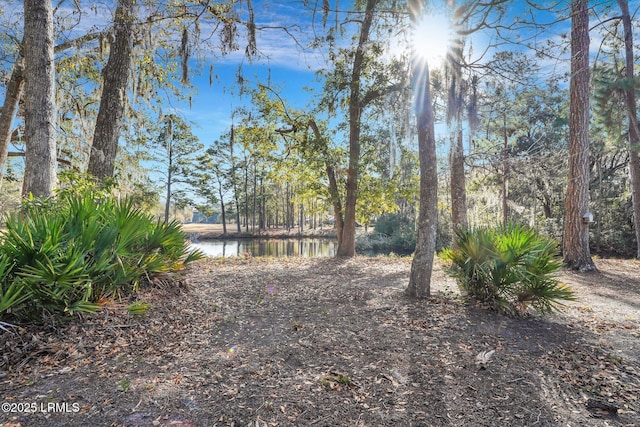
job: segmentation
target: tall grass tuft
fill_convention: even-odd
[[[442,258],[453,263],[447,273],[458,279],[460,286],[472,298],[484,302],[497,311],[513,315],[524,313],[529,306],[543,314],[559,309],[563,301],[575,300],[575,295],[567,285],[559,283],[556,275],[563,265],[558,253],[558,245],[554,240],[541,236],[533,229],[515,224],[510,224],[502,227],[489,228],[464,229],[457,231],[456,236],[458,245],[457,249],[446,249],[441,254]]]
[[[156,274],[178,271],[188,263],[203,257],[203,253],[191,251],[178,223],[165,224],[136,208],[131,200],[126,198],[119,200],[110,195],[109,191],[83,181],[81,186],[61,190],[55,199],[32,199],[25,201],[20,212],[8,215],[5,222],[5,231],[0,240],[0,318],[10,314],[15,317],[36,320],[51,316],[62,316],[80,312],[92,312],[99,308],[98,301],[105,298],[117,298],[135,292],[144,280]]]

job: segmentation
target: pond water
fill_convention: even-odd
[[[306,239],[254,239],[222,240],[202,241],[197,243],[193,243],[192,247],[199,249],[206,255],[212,257],[227,257],[242,256],[249,254],[254,257],[268,256],[275,257],[290,257],[294,256],[311,257],[330,257],[335,256],[337,245],[336,239],[314,238],[308,238]]]

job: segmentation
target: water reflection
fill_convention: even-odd
[[[308,238],[310,239],[257,239],[235,240],[226,240],[204,241],[191,244],[194,248],[199,249],[208,256],[213,257],[226,257],[243,256],[246,254],[250,254],[255,257],[265,256],[278,257],[289,257],[293,256],[312,257],[330,257],[335,256],[337,246],[337,242],[332,239]]]

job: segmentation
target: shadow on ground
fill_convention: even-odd
[[[409,259],[359,258],[351,260],[317,259],[205,260],[189,272],[189,290],[159,289],[147,290],[141,296],[154,304],[154,311],[139,318],[113,308],[94,318],[53,331],[24,330],[11,342],[2,335],[3,354],[8,354],[2,373],[0,391],[10,402],[77,402],[78,412],[1,413],[0,421],[6,425],[39,426],[121,425],[125,426],[190,425],[257,426],[505,426],[610,425],[613,419],[621,425],[639,425],[639,363],[619,356],[615,348],[598,345],[602,334],[587,325],[591,314],[573,306],[563,313],[546,318],[508,318],[459,301],[440,270],[434,272],[434,297],[426,301],[409,301],[402,292],[408,280]],[[597,402],[609,404],[608,410],[598,406]]]

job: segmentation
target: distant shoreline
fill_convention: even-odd
[[[337,238],[335,230],[331,228],[315,229],[304,230],[301,234],[296,227],[289,230],[285,228],[272,228],[258,232],[246,231],[237,232],[236,224],[227,227],[227,233],[223,233],[223,228],[221,224],[210,224],[188,223],[182,225],[183,231],[188,235],[196,235],[198,240],[214,240],[237,239],[271,238],[276,239],[301,238]]]

